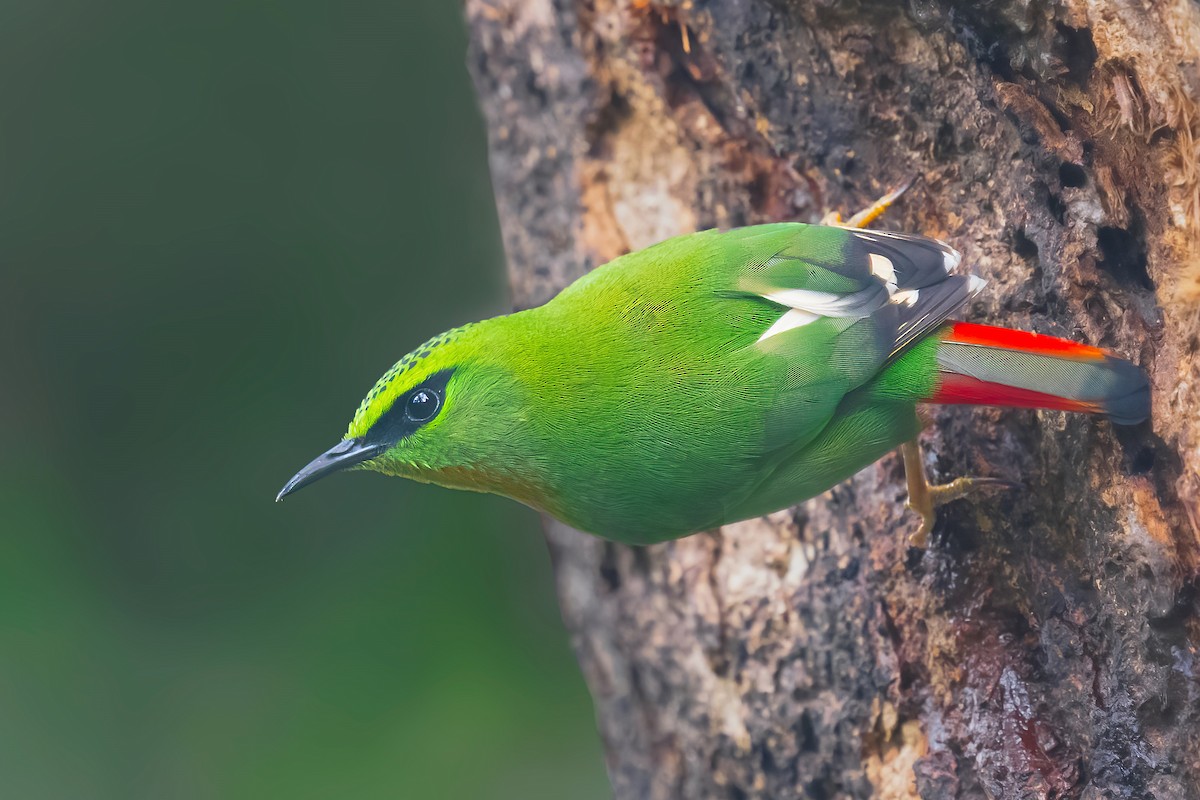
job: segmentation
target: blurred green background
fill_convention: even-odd
[[[0,745],[0,796],[23,798],[598,798],[609,796],[591,707],[558,616],[549,564],[535,514],[512,503],[364,474],[337,476],[277,507],[272,496],[293,472],[338,439],[362,394],[400,356],[439,330],[506,309],[507,299],[481,125],[465,66],[465,33],[458,2],[395,0],[187,3],[8,0],[0,4]]]

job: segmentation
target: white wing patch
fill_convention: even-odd
[[[889,294],[894,293],[896,286],[896,275],[893,262],[887,257],[877,253],[871,253],[869,257],[871,266],[871,272],[885,282],[889,290]]]
[[[863,306],[868,305],[878,292],[877,287],[872,287],[856,292],[840,294],[801,289],[780,290],[763,296],[767,299],[784,306],[805,311],[821,316],[830,316],[837,317],[857,315]]]
[[[789,330],[808,324],[821,318],[821,315],[795,308],[791,308],[782,315],[760,338],[757,342],[761,342],[771,337]]]
[[[841,294],[802,289],[780,289],[760,296],[787,309],[760,337],[759,342],[826,317],[866,317],[889,303],[912,309],[921,299],[921,288],[899,288],[904,280],[913,281],[914,275],[898,277],[895,262],[888,256],[878,252],[868,252],[870,274],[878,280],[860,290]],[[911,241],[913,237],[884,231],[846,229],[867,245],[874,243],[882,248],[884,240],[893,239]],[[942,248],[942,264],[947,275],[955,273],[960,264],[962,255],[944,243],[935,243]],[[969,294],[974,295],[986,282],[972,274],[969,283]]]
[[[762,295],[765,299],[789,308],[761,337],[758,342],[824,317],[849,318],[864,317],[886,304],[895,288],[895,284],[885,285],[875,284],[855,292],[840,294],[800,289],[781,290]]]

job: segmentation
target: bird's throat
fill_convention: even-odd
[[[545,490],[537,480],[522,476],[512,471],[487,467],[471,467],[455,466],[422,472],[416,479],[449,488],[494,494],[510,498],[536,509],[547,510]]]

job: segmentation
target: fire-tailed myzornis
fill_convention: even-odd
[[[914,441],[920,429],[916,408],[923,403],[964,403],[1045,408],[1104,414],[1117,424],[1134,424],[1149,416],[1149,385],[1141,369],[1103,350],[1046,336],[949,320],[984,283],[961,269],[959,254],[947,244],[926,237],[843,227],[782,223],[685,235],[621,257],[577,280],[546,305],[464,326],[435,337],[393,366],[364,398],[343,440],[303,469],[278,493],[280,498],[333,471],[355,468],[514,498],[582,530],[623,542],[646,543],[670,539],[781,509],[822,492],[900,446]],[[944,487],[928,487],[913,445],[907,445],[910,502],[924,517],[917,541],[930,529],[934,505],[960,495],[977,480],[961,479]]]

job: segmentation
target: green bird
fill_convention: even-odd
[[[898,447],[904,448],[911,505],[923,518],[913,542],[921,545],[934,520],[934,507],[991,480],[962,478],[940,488],[927,485],[915,445],[922,403],[963,403],[1047,408],[1106,414],[1115,423],[1134,424],[1149,416],[1148,380],[1139,368],[1104,351],[1056,338],[948,320],[985,282],[961,270],[960,255],[946,243],[921,236],[824,225],[781,223],[688,234],[618,258],[576,281],[543,306],[467,325],[436,336],[390,368],[363,399],[343,440],[298,472],[278,494],[277,500],[337,470],[364,469],[454,488],[505,495],[593,534],[630,544],[660,542],[782,509],[821,493]]]

